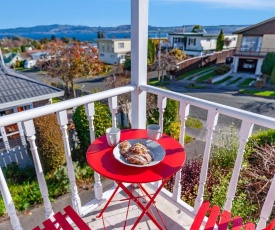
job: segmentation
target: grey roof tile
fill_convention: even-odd
[[[26,99],[28,98],[32,98],[49,94],[57,93],[58,92],[62,92],[62,90],[52,87],[42,83],[36,81],[23,75],[17,73],[13,75],[14,74],[5,74],[1,68],[0,69],[0,104],[5,103]]]

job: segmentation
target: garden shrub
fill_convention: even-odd
[[[167,98],[167,104],[164,113],[163,129],[164,133],[168,133],[167,132],[171,123],[176,121],[178,117],[178,102],[172,99]],[[147,108],[147,123],[150,124],[158,124],[159,122],[159,110],[157,106],[157,96],[149,93],[147,95],[147,104],[146,102]]]
[[[268,52],[266,55],[262,65],[261,70],[262,73],[270,76],[275,65],[275,53],[273,52]]]
[[[219,66],[214,70],[217,75],[222,75],[228,72],[229,72],[230,68],[230,66],[228,65],[223,65]]]
[[[166,130],[166,134],[174,138],[174,139],[179,141],[180,133],[180,127],[181,123],[178,121],[174,122],[172,122],[168,128]],[[184,143],[186,144],[192,141],[194,139],[191,136],[185,135],[184,139]]]
[[[271,74],[271,76],[270,81],[272,85],[275,85],[275,63]]]
[[[73,160],[82,163],[86,162],[86,153],[87,149],[90,144],[90,138],[89,123],[86,115],[85,112],[84,106],[80,106],[78,107],[77,107],[74,113],[72,118],[75,125],[75,130],[77,133],[77,135],[79,143],[79,149],[73,150],[72,152]],[[95,133],[95,137],[97,138],[105,134],[107,128],[111,127],[112,125],[112,116],[110,110],[108,106],[99,102],[95,102],[95,114],[94,119]]]
[[[66,160],[65,158],[65,154],[63,142],[62,135],[56,116],[54,114],[50,114],[45,116],[39,117],[34,119],[34,125],[35,123],[37,133],[36,134],[37,137],[36,142],[42,165],[45,172],[50,172],[48,171],[54,170],[58,168],[64,164]]]

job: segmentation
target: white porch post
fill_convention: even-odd
[[[75,211],[81,216],[82,216],[81,203],[77,188],[73,163],[70,148],[67,130],[67,125],[68,121],[67,112],[68,111],[65,110],[58,112],[57,116],[58,122],[58,123],[62,132],[62,135],[64,146],[66,157],[68,175],[70,184],[72,205]]]
[[[21,141],[22,144],[25,148],[27,145],[23,129],[22,124],[23,123],[19,122],[17,124],[18,128]],[[18,113],[18,110],[16,106],[14,109],[13,107],[14,113]]]
[[[0,166],[0,190],[2,195],[6,210],[10,218],[11,226],[12,224],[12,229],[17,230],[21,230],[22,228],[19,221],[18,217],[16,214],[16,212],[14,204],[9,190],[5,179],[2,170]]]
[[[131,83],[138,87],[131,94],[131,98],[132,106],[131,104],[132,112],[132,128],[145,128],[146,124],[146,92],[142,92],[138,86],[147,84],[147,58],[148,36],[148,0],[131,0]]]
[[[34,163],[39,186],[40,190],[44,203],[45,215],[46,219],[52,217],[54,213],[53,212],[51,203],[49,197],[48,190],[44,175],[39,156],[37,148],[35,141],[36,137],[35,135],[36,133],[33,120],[23,121],[24,129],[25,133],[30,144],[30,150],[31,150]]]

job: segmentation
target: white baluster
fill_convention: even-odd
[[[20,136],[21,142],[24,147],[28,146],[27,145],[25,137],[24,132],[22,125],[22,123],[20,122],[17,123],[18,127]]]
[[[64,146],[66,157],[68,176],[70,183],[71,194],[72,204],[75,211],[81,216],[82,214],[81,207],[81,203],[77,188],[73,163],[71,153],[68,136],[67,128],[68,120],[67,113],[65,110],[63,111],[58,112],[57,116],[58,120],[58,123],[62,132],[62,135]]]
[[[167,103],[167,98],[162,96],[158,96],[158,100],[159,116],[159,124],[161,127],[161,132],[163,132],[163,125],[164,117],[164,113]]]
[[[38,153],[37,148],[35,141],[36,137],[35,136],[36,133],[34,125],[33,120],[23,121],[23,127],[28,140],[30,144],[30,150],[31,150],[34,163],[37,177],[41,194],[44,202],[44,206],[46,219],[52,217],[54,213],[53,214],[52,206],[50,202],[49,197],[47,185],[44,176],[43,171]]]
[[[226,202],[224,206],[224,209],[230,212],[232,206],[232,202],[234,198],[236,191],[239,176],[243,158],[245,147],[246,144],[252,132],[253,126],[254,124],[250,122],[244,121],[242,121],[242,123],[240,131],[240,144],[238,150],[238,154],[235,163],[233,173],[231,177],[227,194],[227,198]]]
[[[6,151],[10,151],[11,150],[8,139],[6,133],[5,128],[4,127],[0,127],[0,129],[2,137]]]
[[[17,230],[22,230],[22,228],[20,224],[18,216],[17,216],[14,204],[9,190],[5,179],[2,170],[0,166],[0,190],[4,201],[5,207],[10,218],[11,226],[12,224],[12,229]]]
[[[117,96],[109,98],[108,97],[108,102],[110,110],[112,114],[112,127],[117,127],[117,120],[116,116],[117,110]]]
[[[93,122],[95,113],[94,103],[88,103],[90,104],[85,104],[85,111],[89,122],[90,132],[90,136],[91,144],[95,139],[95,131]],[[99,200],[101,200],[103,195],[103,189],[101,181],[100,176],[98,173],[94,172],[94,181],[95,179],[94,186],[95,198]]]
[[[190,105],[184,102],[181,102],[180,105],[180,111],[179,111],[181,123],[180,134],[179,140],[180,144],[184,147],[184,140],[186,125],[185,125],[187,118],[189,114],[190,109]],[[173,198],[175,201],[179,201],[181,198],[181,188],[182,190],[181,181],[181,174],[182,170],[181,170],[177,172],[175,178],[175,183],[173,189]]]
[[[256,230],[260,230],[266,227],[266,223],[268,219],[271,214],[272,210],[275,200],[275,174],[274,176],[271,185],[269,189],[268,193],[261,211],[260,219],[257,225],[257,226]]]
[[[208,112],[207,121],[206,126],[207,124],[207,134],[205,148],[204,152],[202,168],[201,168],[199,185],[197,197],[196,197],[194,209],[194,210],[196,214],[200,206],[203,201],[205,183],[206,183],[208,168],[210,154],[211,146],[213,135],[213,133],[217,124],[219,114],[218,114],[216,110],[209,110]]]

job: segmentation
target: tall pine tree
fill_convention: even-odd
[[[223,30],[221,30],[218,36],[217,40],[216,51],[220,51],[223,50],[224,42],[224,37]]]

